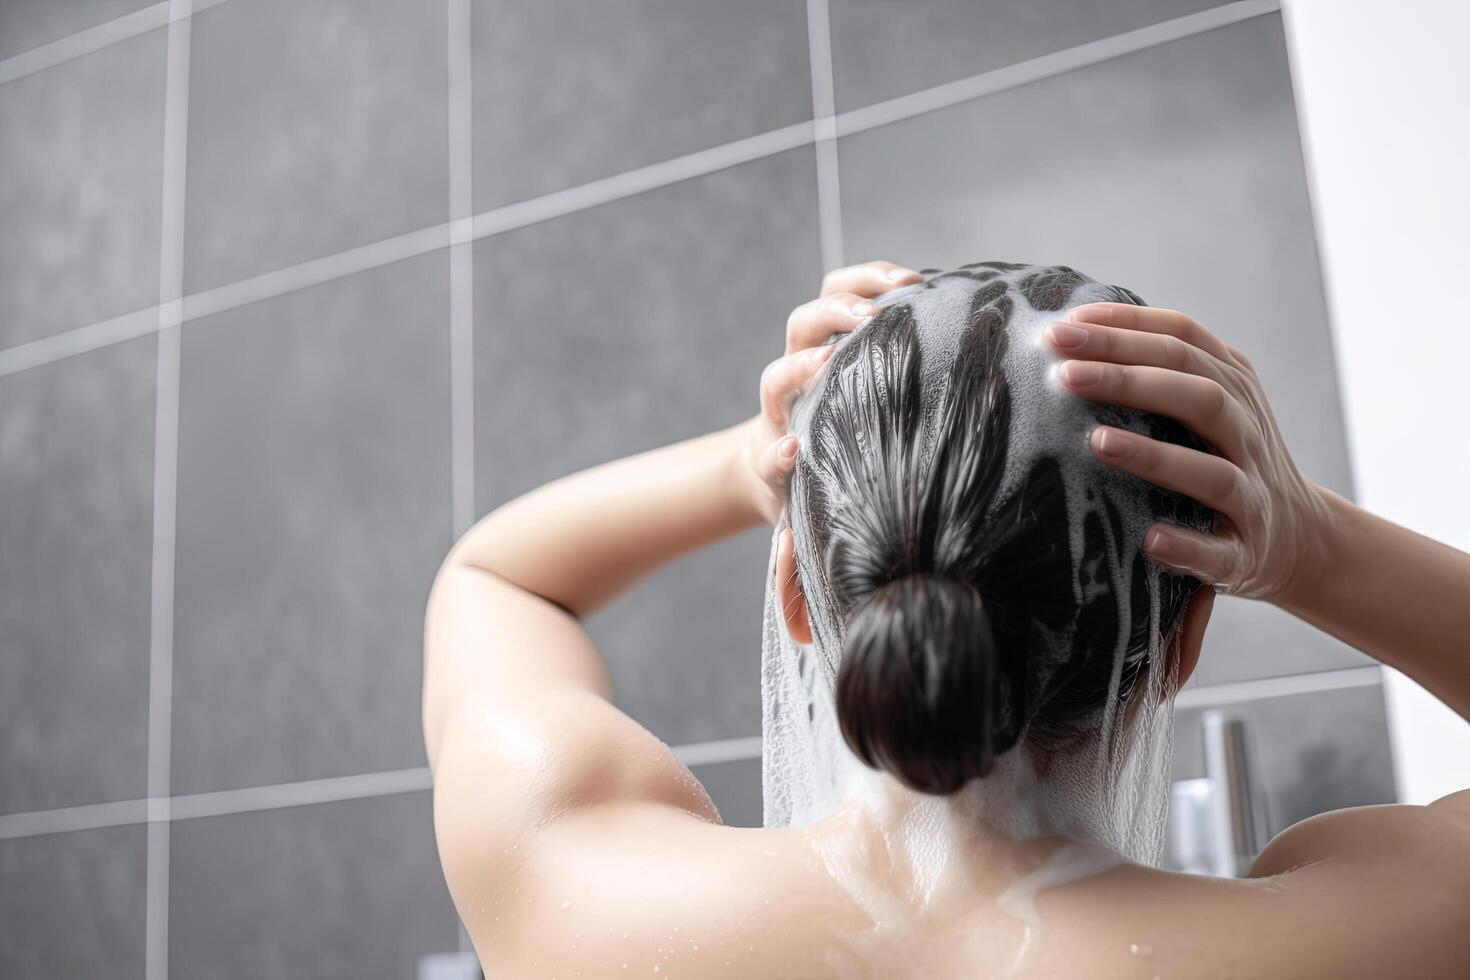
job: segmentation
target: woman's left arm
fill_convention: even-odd
[[[430,761],[435,759],[440,734],[456,703],[467,696],[520,700],[547,685],[579,688],[609,698],[605,667],[578,622],[657,568],[679,556],[778,517],[795,458],[795,439],[786,435],[787,413],[796,392],[809,382],[833,348],[821,345],[834,333],[851,329],[873,310],[869,297],[918,279],[917,273],[885,263],[871,263],[836,271],[825,278],[821,297],[794,310],[787,324],[785,355],[769,364],[760,379],[760,412],[749,420],[719,431],[597,466],[557,480],[513,500],[485,517],[455,545],[443,566],[430,598],[426,627],[424,718]]]

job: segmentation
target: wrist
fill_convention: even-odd
[[[1305,522],[1303,538],[1304,548],[1300,566],[1276,603],[1285,610],[1298,614],[1304,613],[1321,604],[1333,578],[1333,570],[1349,566],[1353,560],[1347,552],[1354,538],[1351,526],[1359,512],[1355,505],[1337,493],[1314,483],[1306,482],[1307,499],[1303,511]]]
[[[720,480],[722,492],[728,497],[732,511],[745,526],[752,527],[767,523],[762,507],[766,490],[756,471],[755,455],[758,450],[757,438],[761,421],[760,416],[755,416],[724,430],[728,437],[728,446],[721,465]]]

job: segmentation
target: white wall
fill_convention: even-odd
[[[1399,0],[1391,5],[1363,0],[1286,0],[1283,4],[1324,265],[1359,501],[1368,508],[1418,531],[1470,551],[1470,308],[1462,299],[1470,270],[1470,114],[1470,61],[1463,49],[1470,36],[1470,5],[1456,0]],[[1419,686],[1388,670],[1385,687],[1401,801],[1422,803],[1470,785],[1470,728]]]

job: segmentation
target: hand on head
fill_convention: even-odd
[[[1164,443],[1113,427],[1100,426],[1092,432],[1089,445],[1097,458],[1158,485],[1189,496],[1219,512],[1214,535],[1163,524],[1154,525],[1145,538],[1145,551],[1156,561],[1215,585],[1219,591],[1280,603],[1314,587],[1326,570],[1320,532],[1328,513],[1323,491],[1300,474],[1286,449],[1255,370],[1245,356],[1186,315],[1174,311],[1101,302],[1072,309],[1067,320],[1047,327],[1048,344],[1066,359],[1057,372],[1064,385],[1078,396],[1169,416],[1192,430],[1214,448],[1214,454]]]
[[[789,413],[797,396],[806,390],[834,348],[827,342],[836,334],[850,332],[877,310],[871,299],[898,287],[920,281],[921,274],[885,261],[875,261],[834,270],[825,276],[819,296],[792,311],[786,326],[785,355],[771,362],[762,373],[759,391],[761,413],[750,421],[751,437],[743,449],[740,476],[749,490],[752,506],[765,522],[773,524],[780,518],[796,459],[796,437],[788,434]]]

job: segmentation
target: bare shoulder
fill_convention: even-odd
[[[560,693],[533,704],[465,703],[442,744],[435,772],[435,826],[441,857],[454,902],[489,973],[510,976],[573,975],[601,976],[662,974],[717,977],[822,976],[826,948],[817,933],[843,924],[842,902],[800,831],[726,828],[703,788],[666,745],[601,698]]]
[[[1458,875],[1470,878],[1470,791],[1460,791],[1426,806],[1382,805],[1347,808],[1319,814],[1291,826],[1272,839],[1253,864],[1251,878],[1276,876],[1325,863],[1366,873],[1385,874],[1404,873]]]
[[[1470,794],[1460,793],[1428,806],[1376,806],[1329,812],[1298,823],[1272,840],[1245,880],[1218,879],[1129,866],[1054,890],[1037,903],[1044,925],[1067,939],[1040,953],[1035,976],[1064,976],[1069,968],[1102,970],[1104,975],[1124,977],[1161,975],[1371,978],[1457,978],[1470,977],[1470,853]]]
[[[467,697],[458,702],[444,732],[434,767],[434,805],[436,834],[446,877],[458,903],[463,889],[481,894],[514,876],[524,859],[516,853],[556,824],[586,810],[632,804],[665,807],[705,822],[718,820],[714,806],[698,782],[665,744],[595,693],[562,688],[518,699]]]

